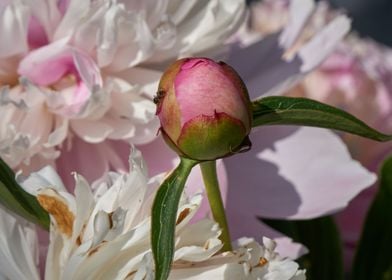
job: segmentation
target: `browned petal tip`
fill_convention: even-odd
[[[262,257],[261,259],[260,257],[259,264],[258,262],[257,267],[261,267],[267,264],[268,262],[268,260],[266,258]]]
[[[54,196],[45,194],[40,194],[36,197],[39,203],[54,219],[60,232],[69,238],[72,236],[73,227],[73,223],[75,218],[73,213],[69,209],[67,204],[59,197]]]
[[[179,215],[178,219],[177,220],[176,225],[180,224],[189,214],[190,213],[190,209],[189,208],[185,208]]]

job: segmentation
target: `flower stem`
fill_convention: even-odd
[[[221,196],[217,174],[216,165],[216,161],[208,161],[200,164],[201,169],[204,182],[213,217],[220,227],[222,231],[220,238],[223,243],[222,252],[231,251],[232,249],[230,236],[226,217],[223,202]]]

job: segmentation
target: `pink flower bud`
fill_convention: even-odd
[[[251,104],[246,87],[236,72],[229,66],[222,62],[218,62],[205,58],[186,58],[177,61],[166,70],[160,81],[157,95],[154,100],[157,105],[157,114],[160,120],[162,133],[166,141],[179,155],[198,160],[212,160],[230,155],[250,148],[250,142],[248,136],[251,129]]]

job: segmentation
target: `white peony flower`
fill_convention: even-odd
[[[167,0],[154,1],[78,0],[18,0],[14,1],[2,0],[0,4],[0,32],[2,39],[0,50],[0,111],[3,118],[0,127],[0,155],[13,169],[22,163],[29,164],[29,158],[36,156],[33,162],[37,165],[52,161],[59,156],[59,147],[69,148],[73,135],[91,144],[100,143],[108,139],[130,141],[135,144],[146,143],[154,138],[158,128],[152,97],[163,68],[171,61],[180,57],[206,53],[221,45],[237,28],[244,16],[245,4],[242,0],[185,1]]]
[[[130,159],[132,168],[129,174],[109,173],[106,180],[95,183],[92,189],[80,175],[75,174],[76,187],[74,196],[67,192],[58,176],[51,167],[47,167],[25,179],[22,183],[26,190],[37,195],[38,202],[50,213],[51,221],[50,242],[46,260],[45,279],[154,279],[154,266],[150,245],[150,210],[158,179],[154,178],[148,181],[139,156],[135,151]],[[179,207],[176,232],[176,244],[173,267],[169,279],[304,279],[304,271],[298,270],[298,265],[290,260],[280,258],[275,251],[275,242],[267,238],[263,240],[264,245],[260,245],[251,239],[239,239],[238,248],[233,252],[219,253],[222,244],[218,237],[221,233],[216,223],[208,219],[204,219],[195,223],[189,223],[201,203],[201,196],[197,195],[189,199],[183,198]],[[35,262],[37,244],[34,233],[30,225],[4,211],[0,211],[1,235],[6,239],[0,239],[0,255],[7,260],[0,263],[0,270],[4,277],[12,279],[40,279]]]

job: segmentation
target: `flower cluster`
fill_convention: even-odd
[[[350,28],[350,20],[340,12],[331,12],[323,1],[317,4],[310,0],[267,0],[251,4],[248,16],[246,0],[177,1],[74,0],[0,0],[0,114],[0,157],[17,173],[15,186],[31,194],[18,201],[18,193],[11,193],[11,202],[19,206],[30,199],[41,206],[44,215],[50,215],[49,236],[7,210],[0,208],[0,278],[9,279],[227,279],[304,280],[305,273],[294,260],[307,252],[307,248],[260,221],[260,218],[295,220],[310,219],[334,213],[346,207],[357,194],[374,183],[377,177],[350,156],[350,151],[338,135],[318,128],[256,127],[258,114],[281,113],[278,109],[256,107],[266,99],[251,102],[253,98],[275,95],[312,97],[342,108],[357,100],[351,112],[362,117],[377,128],[389,128],[392,124],[383,121],[390,117],[392,103],[389,96],[390,54],[387,50],[353,36],[341,43]],[[158,258],[156,240],[164,240],[161,253]],[[227,54],[224,62],[215,62],[223,53]],[[0,190],[6,183],[0,171]],[[363,160],[362,153],[354,154],[354,158]],[[373,96],[360,97],[370,90]],[[168,173],[179,160],[178,168]]]
[[[45,272],[45,279],[154,279],[154,267],[150,246],[150,208],[157,185],[160,181],[160,177],[148,179],[139,153],[135,149],[130,158],[131,171],[127,174],[109,173],[107,179],[95,182],[91,187],[81,175],[75,174],[75,195],[70,194],[53,168],[47,167],[20,181],[25,189],[36,195],[39,202],[50,214],[51,220],[50,242],[46,259]],[[208,218],[189,224],[201,202],[201,195],[196,195],[191,198],[182,198],[177,217],[175,258],[169,279],[304,279],[304,271],[298,269],[298,265],[293,261],[281,258],[275,251],[276,243],[265,237],[261,245],[251,239],[240,239],[236,251],[225,253],[219,253],[223,243],[219,240],[220,230],[216,223]],[[35,263],[38,245],[36,233],[31,225],[2,210],[0,214],[1,228],[7,231],[1,233],[6,237],[0,241],[0,254],[7,261],[0,264],[0,275],[10,279],[41,279]]]
[[[0,8],[0,25],[3,43],[0,52],[0,80],[1,90],[0,103],[3,120],[0,127],[0,155],[13,168],[31,163],[30,170],[54,161],[63,152],[69,150],[73,143],[72,138],[78,138],[92,145],[109,139],[130,141],[134,144],[147,143],[155,137],[158,125],[154,117],[155,109],[152,98],[163,67],[176,58],[210,51],[234,32],[243,19],[245,4],[241,1],[207,1],[206,5],[173,1],[146,1],[139,3],[132,1],[81,1],[71,0],[30,2],[31,1],[5,1]],[[110,150],[106,154],[110,159]],[[195,20],[206,24],[199,24]]]

